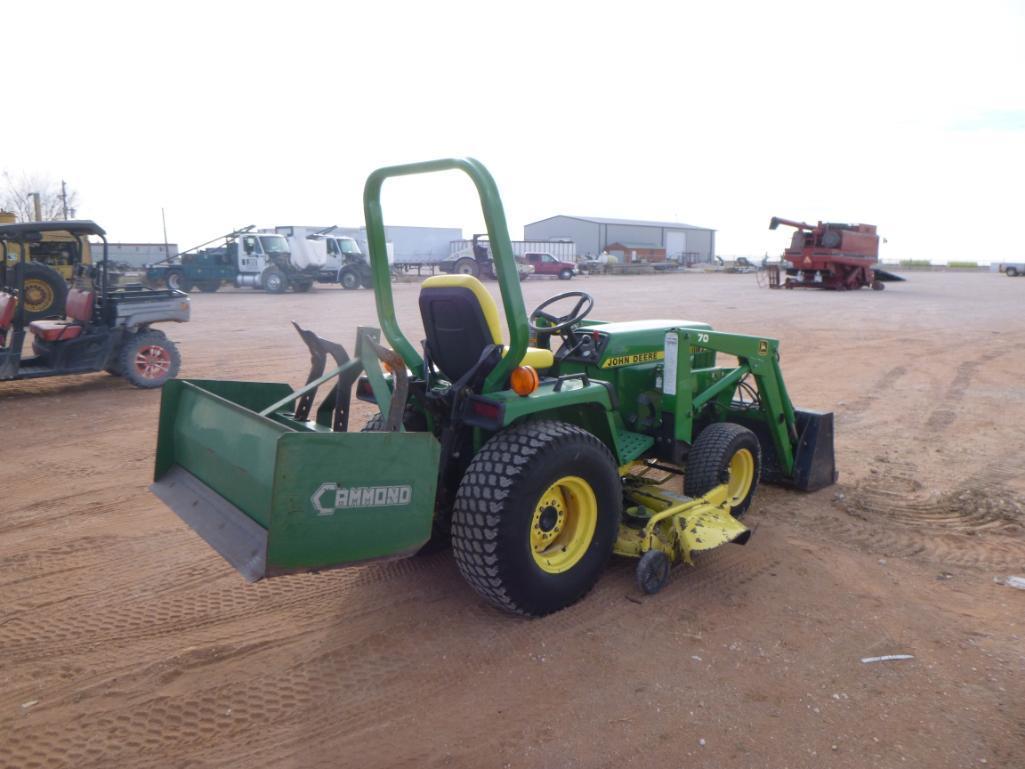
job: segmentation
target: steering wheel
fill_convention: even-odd
[[[556,295],[541,303],[529,316],[528,323],[530,330],[537,334],[546,334],[561,333],[582,320],[592,311],[594,301],[591,295],[582,291],[570,291]],[[578,298],[577,302],[569,314],[559,316],[545,312],[546,308],[560,301],[571,298]],[[551,325],[539,326],[534,322],[537,317],[546,321]]]

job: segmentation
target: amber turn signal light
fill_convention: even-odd
[[[513,370],[510,377],[510,385],[514,392],[521,396],[527,396],[536,390],[539,385],[539,376],[536,370],[532,366],[524,365]]]

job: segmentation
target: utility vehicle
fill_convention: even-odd
[[[190,318],[189,296],[171,289],[151,290],[138,285],[114,287],[107,269],[108,249],[104,230],[91,220],[0,224],[0,381],[103,371],[122,376],[140,388],[156,388],[177,374],[181,358],[174,343],[152,325],[162,322],[185,322]],[[25,294],[25,271],[7,269],[8,255],[15,245],[22,268],[31,246],[42,241],[47,233],[64,232],[78,241],[77,253],[82,254],[87,237],[96,236],[102,240],[102,261],[94,265],[75,263],[75,284],[67,293],[64,318],[52,320],[31,320],[26,303],[19,301]],[[26,357],[23,353],[28,334],[31,338],[32,355]]]

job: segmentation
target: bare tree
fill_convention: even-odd
[[[61,182],[48,179],[40,175],[31,175],[23,173],[16,177],[7,171],[3,171],[0,189],[0,209],[15,213],[20,221],[35,221],[35,205],[32,194],[38,193],[42,221],[54,221],[72,217],[78,201],[77,192],[66,185],[63,198]]]

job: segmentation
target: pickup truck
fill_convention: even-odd
[[[534,268],[534,275],[557,277],[562,280],[568,280],[578,273],[576,265],[572,263],[558,260],[549,253],[527,252],[522,255]]]

